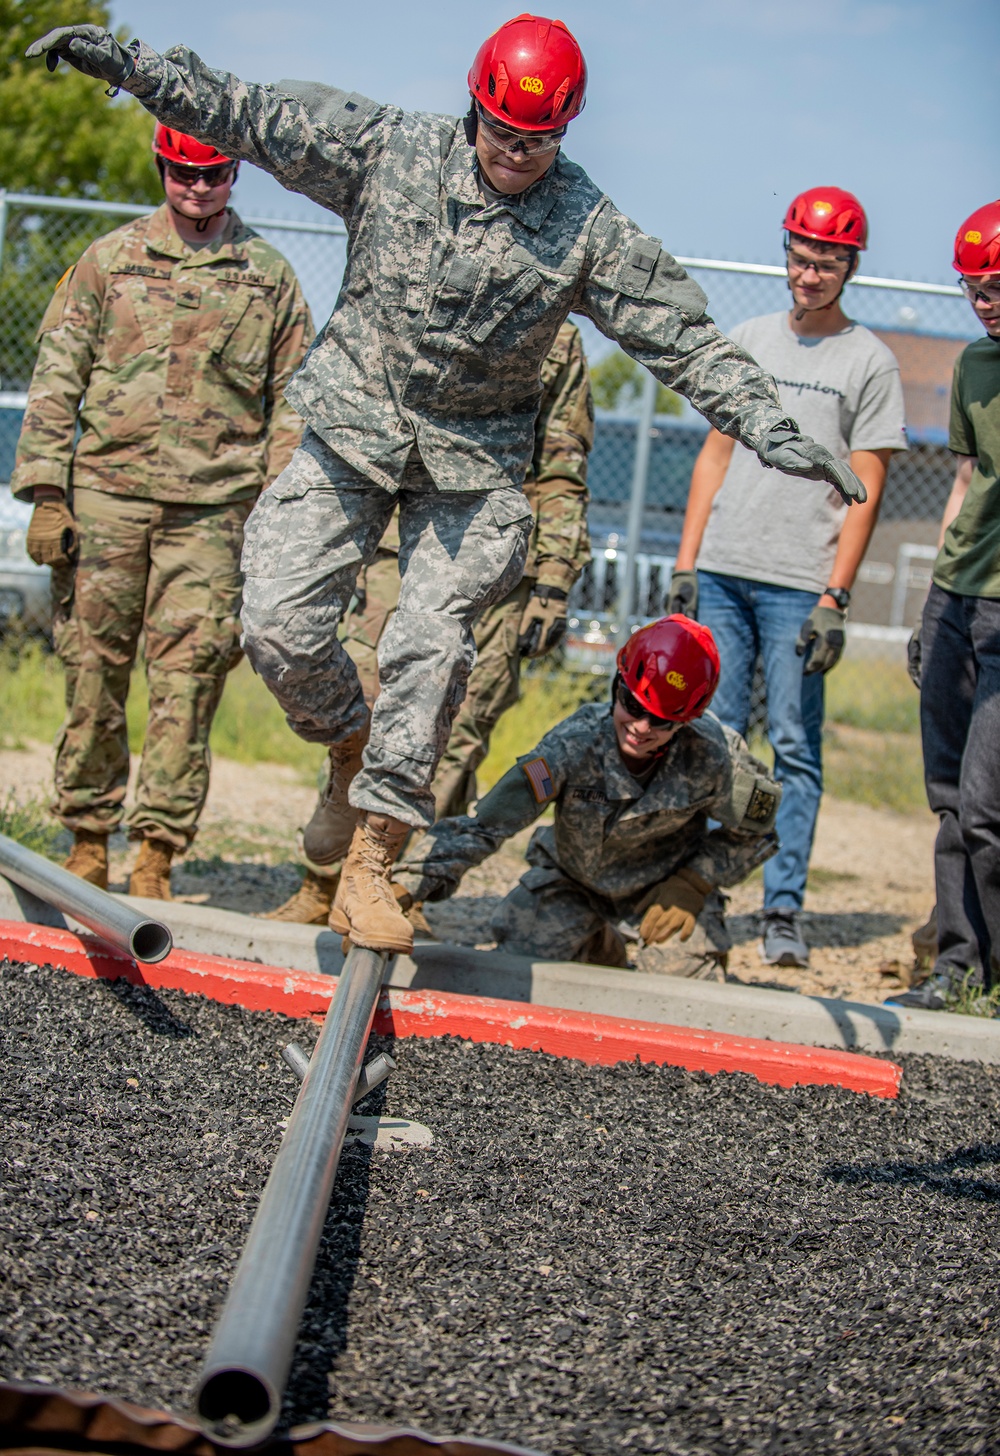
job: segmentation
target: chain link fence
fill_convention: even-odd
[[[873,683],[886,666],[899,672],[905,641],[927,590],[939,517],[951,484],[954,463],[946,447],[950,376],[955,357],[979,329],[957,287],[861,277],[848,286],[844,307],[852,317],[874,329],[899,358],[903,375],[911,449],[893,457],[881,518],[853,598],[849,653],[869,661],[865,672]],[[36,330],[57,282],[92,240],[149,208],[0,193],[0,482],[8,478],[34,359]],[[626,587],[629,506],[633,496],[639,420],[633,415],[599,412],[591,471],[593,560],[573,594],[568,663],[583,670],[606,671],[620,633],[618,607]],[[677,543],[690,474],[707,426],[688,408],[682,416],[653,418],[638,546],[631,555],[633,619],[660,613]],[[282,251],[296,269],[318,324],[330,316],[345,262],[346,236],[341,223],[246,217],[246,221]],[[691,258],[680,259],[707,292],[712,316],[725,331],[748,318],[788,307],[783,267]],[[28,513],[0,487],[0,625],[16,616],[43,630],[47,621],[47,572],[32,566],[22,550]],[[585,339],[594,356],[610,347],[585,323]]]

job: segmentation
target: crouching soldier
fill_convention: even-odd
[[[454,894],[463,874],[553,805],[555,823],[537,829],[526,854],[531,867],[498,908],[491,929],[504,950],[535,957],[627,966],[626,938],[639,939],[638,969],[682,976],[722,976],[730,944],[720,889],[738,883],[778,849],[773,826],[782,790],[741,739],[706,710],[719,680],[719,657],[710,631],[680,614],[653,623],[635,633],[619,654],[610,712],[601,704],[586,704],[552,730],[479,802],[475,816],[442,820],[411,846],[396,870],[397,883],[416,900],[440,900]]]

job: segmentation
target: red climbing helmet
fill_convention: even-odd
[[[717,687],[720,670],[719,654],[712,633],[708,628],[681,614],[673,614],[652,623],[634,633],[617,655],[617,668],[622,680],[633,696],[655,716],[681,723],[697,718],[704,713]]]
[[[563,22],[525,13],[502,25],[480,47],[468,77],[469,91],[486,114],[512,128],[526,132],[555,130],[577,117],[585,105],[587,70],[579,45]]]
[[[849,246],[862,250],[867,246],[868,224],[863,207],[853,194],[837,187],[828,186],[811,188],[799,194],[790,205],[785,215],[783,226],[787,231],[818,241]]]
[[[956,237],[953,267],[962,274],[972,276],[983,276],[1000,273],[1000,199],[981,207],[971,214],[959,229]]]
[[[197,140],[193,137],[170,128],[159,122],[155,126],[152,144],[153,153],[165,162],[201,168],[213,167],[230,163],[234,160],[222,154],[210,145]]]

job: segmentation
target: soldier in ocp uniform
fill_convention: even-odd
[[[346,858],[329,923],[361,945],[406,952],[413,934],[390,889],[391,866],[411,828],[433,822],[431,784],[474,660],[473,621],[521,579],[533,515],[521,489],[531,454],[545,357],[567,315],[579,312],[729,433],[785,472],[829,480],[849,500],[865,495],[852,471],[799,431],[782,407],[773,380],[707,318],[705,295],[653,238],[644,234],[559,150],[568,125],[584,106],[587,70],[579,46],[563,22],[525,14],[501,26],[481,47],[468,77],[472,105],[466,118],[412,113],[319,83],[252,84],[210,68],[183,46],[163,56],[137,40],[123,49],[108,30],[87,24],[58,28],[28,48],[54,67],[59,58],[136,96],[156,117],[252,161],[346,220],[349,254],[339,302],[288,394],[308,425],[300,450],[250,519],[244,558],[244,648],[301,737],[332,748],[334,796]],[[336,635],[362,565],[373,558],[399,496],[401,601],[379,648],[381,692],[370,721],[357,673]]]
[[[774,822],[781,788],[738,736],[706,711],[718,681],[719,657],[710,630],[679,614],[654,622],[633,635],[619,653],[611,707],[588,703],[550,731],[477,805],[475,816],[442,820],[407,849],[395,873],[398,884],[416,901],[445,899],[454,893],[463,875],[553,805],[555,824],[537,829],[527,851],[530,868],[494,913],[492,929],[501,947],[516,954],[627,967],[626,939],[639,940],[638,969],[681,976],[722,977],[731,943],[720,889],[738,883],[777,850]]]
[[[141,842],[130,893],[168,899],[170,860],[192,842],[209,783],[208,736],[227,673],[239,658],[243,526],[261,489],[285,468],[300,440],[303,422],[283,400],[284,386],[303,360],[313,327],[292,267],[227,207],[238,164],[211,147],[158,124],[152,143],[167,197],[160,209],[95,241],[60,283],[43,320],[12,485],[16,497],[35,502],[27,546],[35,561],[53,566],[54,640],[65,669],[67,714],[57,745],[55,814],[75,835],[67,868],[106,889],[108,834],[121,823],[129,766],[125,702],[141,633],[149,695],[149,718],[128,833]]]
[[[469,679],[468,690],[432,784],[436,819],[465,813],[476,794],[476,771],[488,752],[490,737],[500,717],[519,700],[521,662],[553,650],[565,633],[568,593],[590,557],[586,486],[587,458],[593,443],[594,415],[588,367],[578,327],[566,322],[542,367],[543,394],[535,429],[535,450],[524,489],[536,517],[523,578],[503,600],[488,608],[473,626],[477,659]],[[359,574],[356,595],[345,618],[341,639],[356,666],[368,706],[373,707],[379,691],[377,648],[400,598],[398,517],[394,515],[373,562]],[[264,918],[303,923],[326,924],[338,882],[341,839],[336,805],[330,802],[335,770],[331,763],[325,787],[302,838],[308,866],[303,883],[292,897]]]

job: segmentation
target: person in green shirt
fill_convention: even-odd
[[[929,980],[890,999],[892,1004],[942,1010],[968,975],[987,990],[1000,982],[1000,661],[1000,199],[976,210],[958,230],[953,264],[986,336],[971,343],[957,360],[953,381],[949,446],[958,459],[955,479],[943,516],[938,555],[911,665],[918,668],[921,699],[921,728],[928,801],[941,822],[935,846],[938,939],[936,960]]]

